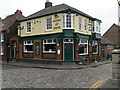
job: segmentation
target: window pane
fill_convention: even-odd
[[[25,51],[33,51],[33,45],[25,45]]]
[[[46,20],[47,24],[46,27],[47,25],[47,29],[52,29],[52,18],[47,18],[47,22]]]
[[[45,44],[44,47],[44,51],[52,52],[56,50],[56,45],[54,44]]]
[[[80,44],[79,49],[79,54],[87,54],[87,44]]]

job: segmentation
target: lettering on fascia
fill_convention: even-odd
[[[61,22],[61,20],[57,14],[54,16],[55,18],[53,21],[53,22],[55,26],[54,25],[53,29],[60,29],[61,27],[59,23]]]

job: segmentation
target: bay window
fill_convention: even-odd
[[[72,14],[63,14],[63,28],[66,29],[74,29],[74,15]]]
[[[28,40],[30,41],[24,41],[24,52],[33,53],[33,44],[32,40]]]
[[[46,31],[48,31],[52,30],[52,18],[50,17],[48,18],[46,18]]]
[[[43,52],[46,53],[55,53],[56,51],[56,40],[54,39],[47,39],[43,40]]]
[[[79,55],[87,55],[88,53],[88,40],[86,39],[80,39],[79,44]]]
[[[92,42],[93,50],[93,54],[98,54],[98,42],[99,41],[95,40]]]

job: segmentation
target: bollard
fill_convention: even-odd
[[[112,59],[113,57],[112,64],[112,84],[118,88],[120,88],[120,50],[118,49],[116,49],[112,51]]]

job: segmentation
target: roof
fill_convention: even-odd
[[[3,31],[9,28],[16,20],[20,20],[24,18],[24,17],[21,12],[16,12],[13,14],[8,16],[4,19],[2,21],[2,31]]]
[[[120,26],[114,23],[103,35],[104,37],[106,33],[107,35],[107,33],[111,28],[115,27],[119,27],[120,29]],[[118,28],[117,30],[119,30]]]
[[[101,20],[95,18],[83,12],[76,9],[65,4],[62,4],[54,6],[47,8],[46,8],[35,13],[29,16],[22,20],[21,21],[29,20],[32,19],[44,16],[52,14],[57,13],[64,11],[70,10],[75,12],[79,14],[87,17],[91,19],[98,20],[101,22]]]
[[[101,44],[108,45],[116,45],[114,43],[110,41],[106,38],[103,36],[102,36],[101,40]]]

